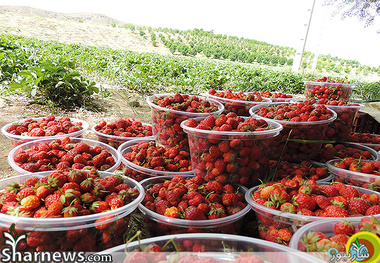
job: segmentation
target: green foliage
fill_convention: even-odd
[[[139,31],[140,36],[144,36],[145,34],[146,33],[142,30]]]

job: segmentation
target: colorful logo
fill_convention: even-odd
[[[368,232],[359,232],[351,236],[346,246],[346,252],[349,256],[351,261],[355,263],[357,262],[364,263],[374,263],[380,261],[380,239],[375,234]]]

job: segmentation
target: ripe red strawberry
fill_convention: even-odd
[[[237,202],[237,197],[235,193],[224,193],[226,194],[222,195],[222,201],[223,205],[227,206],[236,205],[238,201]]]
[[[302,193],[299,193],[292,197],[293,203],[293,204],[297,206],[297,208],[305,208],[312,211],[316,209],[316,203],[312,197],[306,194]]]
[[[284,203],[280,206],[280,211],[285,212],[291,213],[295,213],[296,212],[296,208],[292,203],[286,202]]]
[[[343,234],[349,236],[353,235],[354,234],[356,230],[355,227],[350,221],[346,220],[344,220],[337,222],[334,226],[334,233],[335,235],[339,234]]]
[[[322,193],[326,196],[329,197],[333,197],[339,195],[339,190],[333,186],[331,185],[320,185],[319,188],[321,192]]]
[[[96,247],[96,245],[95,240],[92,235],[88,234],[87,234],[84,236],[76,242],[73,248],[73,251],[95,251]]]
[[[279,238],[280,237],[283,241],[288,242],[289,242],[293,234],[290,229],[286,228],[283,228],[278,231]]]
[[[24,199],[22,198],[26,197],[30,195],[34,195],[35,194],[35,190],[29,187],[28,187],[21,189],[16,195],[18,200]]]
[[[171,205],[167,200],[162,200],[158,201],[155,205],[156,210],[155,212],[159,214],[164,215],[166,209],[172,206]]]
[[[209,182],[205,185],[205,189],[210,192],[214,192],[218,194],[222,193],[223,189],[223,185],[218,182],[219,181],[214,180]]]
[[[27,237],[27,242],[30,247],[36,247],[43,244],[48,244],[52,242],[53,242],[53,237],[49,232],[39,231],[33,231],[29,233]]]
[[[186,210],[185,215],[185,219],[190,220],[205,220],[207,219],[205,215],[201,210],[196,207],[190,207]]]
[[[359,191],[353,187],[351,186],[347,186],[346,188],[340,191],[340,194],[348,200],[355,197],[360,197],[361,195],[360,191]]]
[[[367,201],[361,198],[352,198],[349,200],[348,207],[348,211],[350,215],[365,215],[368,208],[369,209],[371,206],[371,204]]]
[[[52,217],[57,216],[62,214],[63,204],[62,205],[61,201],[59,201],[52,203],[47,209],[47,217]]]
[[[328,198],[322,195],[316,195],[313,197],[317,205],[323,210],[325,210],[328,206],[332,205],[332,204]]]
[[[90,209],[95,212],[98,213],[108,210],[109,210],[110,207],[109,206],[107,202],[103,201],[97,201],[93,203],[92,204]]]
[[[344,208],[332,205],[325,209],[327,218],[328,217],[348,217],[349,215],[348,211],[345,209]]]
[[[37,184],[39,180],[39,178],[35,176],[33,176],[25,180],[22,184],[27,187],[34,187],[36,183]]]
[[[343,208],[346,209],[347,209],[348,205],[348,203],[347,199],[342,196],[334,196],[336,197],[331,197],[329,200],[331,201],[332,205],[338,206]]]
[[[372,206],[368,208],[365,214],[365,216],[374,215],[380,214],[380,205],[372,205]]]

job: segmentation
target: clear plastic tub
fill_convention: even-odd
[[[107,144],[117,149],[121,144],[127,141],[128,141],[140,138],[154,139],[153,135],[151,136],[144,136],[128,137],[118,136],[106,134],[100,132],[95,130],[95,126],[93,126],[92,125],[91,130],[97,137],[99,141]],[[147,126],[152,126],[149,124],[143,123],[144,126],[149,125]]]
[[[69,118],[72,123],[78,122],[82,123],[82,128],[81,130],[66,134],[62,135],[48,136],[37,137],[24,135],[18,135],[7,132],[7,129],[11,127],[13,125],[22,124],[25,119],[6,124],[1,129],[2,134],[12,141],[11,142],[11,143],[13,147],[15,147],[19,145],[30,141],[44,139],[53,139],[65,137],[69,136],[72,137],[80,137],[88,130],[89,126],[88,122],[75,118]],[[42,117],[38,118],[32,118],[32,120],[38,121],[38,122],[47,117]],[[55,117],[55,120],[59,120],[63,117]]]
[[[320,99],[325,98],[329,100],[338,100],[343,99],[344,101],[348,101],[352,95],[352,91],[356,85],[352,84],[338,83],[328,82],[324,82],[306,81],[305,84],[306,86],[305,91],[305,95],[307,99]],[[326,93],[326,89],[328,90]]]
[[[206,233],[197,233],[195,234],[185,234],[171,235],[149,238],[132,242],[126,245],[122,245],[103,251],[97,254],[112,255],[114,262],[131,262],[126,260],[133,251],[140,251],[150,245],[155,244],[162,248],[163,256],[162,261],[174,256],[181,258],[189,256],[189,252],[193,255],[192,262],[195,262],[197,257],[202,258],[208,257],[216,261],[206,261],[210,262],[220,263],[225,262],[235,262],[245,256],[259,256],[264,262],[271,263],[291,263],[309,262],[311,263],[324,262],[312,257],[305,253],[297,252],[296,250],[259,239],[248,237],[228,234]],[[154,253],[142,252],[145,256],[161,254],[159,252]],[[243,261],[246,262],[256,262],[252,257],[252,261]],[[200,253],[199,248],[204,249],[204,251]],[[246,255],[243,253],[249,253]]]
[[[226,142],[230,145],[232,141],[237,141],[241,143],[241,147],[230,147],[230,151],[225,153],[233,155],[232,156],[221,175],[227,176],[227,183],[238,183],[249,187],[260,184],[260,181],[269,173],[269,162],[272,151],[272,146],[274,143],[274,137],[278,135],[282,129],[281,125],[275,121],[266,119],[267,123],[274,129],[259,131],[236,132],[230,131],[221,131],[205,130],[193,128],[186,125],[186,121],[182,122],[181,126],[188,135],[191,157],[192,166],[195,174],[204,177],[206,181],[214,180],[219,174],[209,173],[210,168],[207,164],[207,159],[203,158],[203,154],[210,151],[211,147],[217,147],[221,142]],[[219,160],[225,162],[226,159],[224,154],[215,159],[214,163]],[[196,118],[199,123],[203,118]],[[246,152],[239,151],[243,148],[246,149]],[[227,167],[228,163],[231,167],[230,171]]]
[[[330,124],[328,129],[326,133],[326,140],[341,142],[343,141],[347,141],[352,131],[354,121],[358,112],[364,105],[350,105],[346,106],[324,105],[328,108],[336,112],[338,117]]]
[[[124,156],[127,153],[132,151],[131,147],[136,145],[141,142],[150,142],[154,141],[154,138],[140,138],[125,142],[119,146],[118,151],[121,156],[121,161],[125,166],[123,169],[123,174],[136,180],[139,181],[143,180],[147,178],[159,176],[166,176],[189,175],[194,175],[194,171],[180,172],[176,172],[156,170],[141,166],[127,160]]]
[[[376,190],[380,192],[380,175],[361,173],[339,168],[334,166],[335,161],[336,162],[341,160],[339,159],[335,159],[328,161],[326,164],[331,173],[334,174],[334,179],[337,181],[342,182],[346,184],[357,186],[359,187],[372,189]]]
[[[214,112],[202,112],[198,113],[194,112],[188,112],[176,110],[172,110],[168,108],[158,106],[154,102],[155,99],[161,97],[169,97],[175,94],[157,94],[148,97],[147,102],[151,109],[151,122],[153,129],[153,135],[156,141],[163,146],[167,146],[171,147],[175,146],[184,149],[188,149],[188,140],[187,135],[180,126],[180,123],[185,120],[190,118],[201,117],[206,117],[211,114],[215,114],[218,115],[222,113],[225,107],[219,102],[215,100],[201,96],[196,96],[204,101],[207,101],[216,106],[218,110]]]
[[[8,157],[8,162],[11,167],[19,174],[25,174],[31,172],[24,169],[20,166],[21,164],[15,162],[14,158],[16,154],[23,151],[26,152],[30,151],[31,148],[38,147],[41,143],[46,144],[44,143],[49,143],[58,139],[54,138],[49,139],[45,138],[45,139],[36,140],[25,143],[18,146],[14,148],[9,152]],[[118,168],[121,162],[121,157],[119,152],[114,148],[104,143],[98,141],[87,139],[80,138],[68,137],[70,141],[69,144],[74,145],[81,142],[85,143],[94,148],[96,146],[104,148],[108,152],[110,153],[113,158],[114,164],[109,167],[104,167],[104,171],[108,172],[112,172]],[[45,163],[52,165],[48,170],[54,170],[60,159],[54,153]],[[37,163],[37,160],[32,160],[32,163]],[[53,158],[57,159],[55,165],[54,163]],[[96,168],[99,170],[102,170],[101,166]],[[71,166],[73,163],[68,162]],[[67,149],[66,153],[71,149]],[[95,155],[90,157],[92,158],[96,156]],[[61,138],[64,139],[65,137]]]
[[[124,183],[139,191],[137,198],[128,204],[118,208],[104,212],[74,217],[50,218],[19,217],[6,214],[0,212],[0,226],[2,231],[8,231],[13,222],[18,234],[40,233],[43,238],[44,245],[37,248],[44,251],[71,251],[79,248],[83,251],[90,247],[95,251],[99,251],[125,243],[122,236],[128,229],[129,214],[134,211],[142,200],[145,194],[143,187],[133,179],[123,177]],[[51,173],[51,172],[32,173],[8,178],[0,180],[0,191],[4,191],[6,187],[13,183],[21,184],[28,179],[35,176],[39,178],[45,177]],[[34,251],[36,247],[27,245],[24,249],[28,251]],[[113,238],[109,242],[101,237],[107,234]],[[85,240],[90,240],[91,246],[87,246],[84,244],[80,245]],[[110,224],[107,228],[101,229],[100,223]],[[113,174],[105,172],[101,172],[102,178]],[[49,241],[49,245],[44,244]],[[2,238],[0,236],[0,244]]]
[[[261,97],[262,101],[258,101],[242,100],[225,98],[209,94],[207,94],[208,97],[217,101],[218,101],[224,105],[224,109],[223,113],[226,114],[230,112],[234,112],[235,113],[239,116],[244,116],[248,117],[249,115],[249,109],[254,106],[257,105],[268,104],[272,102],[273,101],[269,98]],[[247,91],[246,95],[251,95]],[[258,95],[253,95],[256,96]]]
[[[247,191],[245,196],[246,200],[253,210],[255,211],[258,222],[258,227],[263,229],[267,229],[271,226],[274,226],[278,230],[285,228],[289,229],[293,235],[298,229],[307,224],[317,221],[328,219],[328,217],[314,216],[308,216],[285,212],[278,210],[272,209],[259,204],[253,200],[253,193],[260,187],[258,186],[251,188]],[[380,195],[380,193],[371,190],[353,186],[354,188],[358,189],[362,193],[366,193]],[[356,217],[339,217],[333,218],[340,220],[344,219],[353,220],[359,220],[363,217],[360,216]],[[320,183],[317,185],[322,185],[327,183]]]
[[[368,159],[376,161],[380,160],[380,156],[379,153],[372,148],[359,144],[347,142],[340,142],[342,143],[337,143],[345,146],[345,148],[350,148],[355,149],[359,151],[367,151],[371,154],[371,158]],[[343,154],[338,156],[336,155],[328,155],[326,154],[322,155],[323,151],[323,147],[327,146],[325,145],[324,145],[321,150],[319,154],[317,156],[313,161],[318,164],[321,165],[325,165],[327,161],[338,158],[352,157],[357,159],[361,158],[364,160],[368,158],[363,158],[363,155],[355,156],[349,156],[343,155]]]
[[[250,206],[246,205],[242,210],[232,215],[215,219],[197,220],[190,220],[168,217],[152,211],[140,203],[139,206],[140,211],[146,216],[149,230],[152,236],[169,235],[167,234],[192,233],[199,232],[235,234],[239,232],[244,215],[250,211]],[[145,189],[156,184],[161,184],[166,180],[170,180],[173,178],[169,176],[165,176],[163,177],[159,177],[149,178],[142,181],[140,183],[143,187]],[[247,188],[243,186],[235,186],[239,192],[245,195]],[[187,178],[190,176],[182,176]]]
[[[283,126],[283,128],[279,135],[275,138],[277,142],[274,147],[272,159],[278,159],[282,156],[283,160],[291,161],[294,162],[302,160],[313,159],[318,153],[320,151],[325,134],[329,125],[336,119],[337,115],[335,111],[328,109],[332,113],[332,117],[326,120],[313,121],[307,122],[303,121],[301,122],[292,122],[290,121],[274,120]],[[262,117],[256,114],[262,108],[294,103],[292,102],[279,102],[268,105],[259,105],[251,108],[249,112],[252,117]],[[271,120],[273,119],[263,118],[266,120]],[[291,141],[293,140],[301,140],[299,141]],[[287,142],[285,141],[291,139]]]

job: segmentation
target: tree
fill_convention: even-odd
[[[380,16],[380,0],[326,0],[325,3],[327,5],[335,5],[335,11],[333,12],[333,16],[341,13],[342,20],[348,17],[357,17],[361,21],[365,21],[365,27],[369,26],[373,24],[376,17]]]

